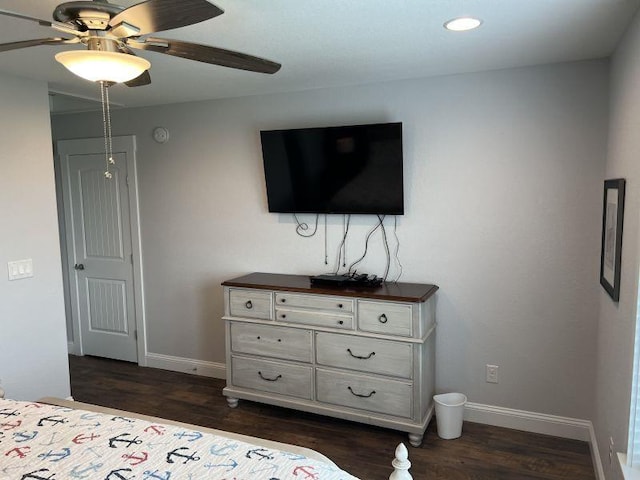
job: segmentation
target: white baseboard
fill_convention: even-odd
[[[597,480],[605,480],[605,478],[593,425],[591,421],[567,417],[557,416],[468,402],[465,406],[464,419],[468,421],[530,432],[584,441],[589,443],[595,473]]]
[[[68,353],[73,355],[77,355],[77,356],[81,355],[79,345],[72,341],[68,341]]]
[[[221,379],[226,379],[226,366],[222,363],[204,361],[153,353],[147,353],[145,357],[147,367],[156,368],[204,376]]]
[[[589,430],[590,435],[590,439],[589,444],[591,452],[592,459],[594,466],[594,470],[597,480],[606,480],[606,479],[600,455],[594,427],[589,421],[590,425]]]
[[[585,441],[591,441],[590,429],[593,428],[590,421],[566,417],[551,415],[468,402],[465,406],[464,419],[473,422],[532,432]]]

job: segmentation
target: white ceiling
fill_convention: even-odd
[[[382,81],[606,57],[610,55],[640,4],[639,0],[261,0],[213,0],[225,13],[206,22],[155,35],[221,47],[277,61],[283,65],[279,73],[269,75],[228,69],[151,52],[136,52],[151,62],[152,85],[133,88],[117,85],[111,88],[111,101],[122,106],[140,106],[378,82]],[[53,55],[65,47],[40,46],[0,53],[0,72],[48,81],[51,91],[89,99],[99,99],[98,86],[73,76],[53,59]],[[0,43],[60,35],[54,31],[30,21],[0,16]],[[0,8],[48,20],[59,0],[0,0]],[[446,20],[463,15],[477,16],[485,22],[477,31],[459,33],[445,31],[442,26]],[[140,0],[120,0],[122,6],[137,4]],[[80,109],[80,101],[68,109]]]

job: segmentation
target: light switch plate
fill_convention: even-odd
[[[26,259],[22,260],[8,262],[8,278],[10,281],[15,280],[33,277],[33,263],[32,259]]]

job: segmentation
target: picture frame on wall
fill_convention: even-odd
[[[611,179],[604,182],[601,259],[600,280],[601,284],[614,301],[619,301],[620,291],[621,254],[624,211],[625,185],[625,179]]]

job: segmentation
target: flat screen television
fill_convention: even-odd
[[[379,214],[400,215],[404,214],[403,176],[402,122],[360,125],[261,131],[261,139],[269,212],[288,213],[366,214]]]

